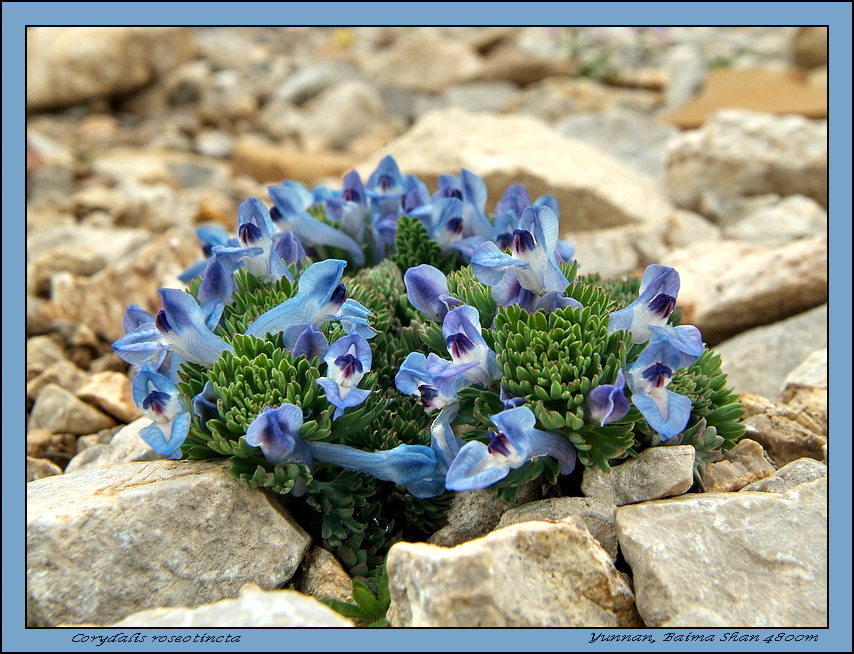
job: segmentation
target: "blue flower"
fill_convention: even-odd
[[[313,462],[313,456],[299,433],[303,425],[303,416],[302,411],[298,406],[288,403],[276,408],[264,407],[263,411],[253,421],[247,429],[245,439],[247,444],[259,447],[267,460],[279,464],[296,463],[311,466]]]
[[[265,281],[271,282],[276,281],[283,276],[292,279],[291,275],[282,259],[276,251],[274,245],[274,226],[267,208],[260,199],[252,197],[241,203],[238,210],[238,233],[239,247],[217,245],[212,247],[213,254],[222,262],[225,269],[233,271],[241,262],[251,274]]]
[[[177,386],[168,378],[150,370],[142,370],[136,374],[132,382],[132,392],[136,405],[144,410],[146,415],[154,420],[152,424],[140,430],[140,436],[154,450],[172,459],[181,459],[180,449],[189,432],[191,417],[184,404]]]
[[[407,356],[395,378],[396,387],[405,395],[418,396],[423,407],[428,411],[442,409],[459,402],[458,390],[469,383],[463,374],[480,365],[476,362],[457,365],[450,361],[444,360],[432,353],[428,356],[418,352],[412,352]]]
[[[475,363],[477,365],[462,374],[472,384],[482,383],[487,384],[502,377],[497,362],[496,354],[488,346],[482,335],[479,313],[476,308],[468,305],[463,305],[449,311],[445,317],[443,324],[443,334],[454,365]]]
[[[645,269],[641,282],[638,299],[623,309],[610,314],[609,333],[619,330],[629,331],[635,343],[647,343],[650,338],[650,327],[660,327],[665,325],[675,306],[680,284],[678,272],[673,268],[653,263]]]
[[[285,263],[287,265],[295,264],[297,272],[301,271],[302,263],[307,259],[305,250],[299,238],[292,231],[288,231],[278,234],[275,238],[275,249],[277,253]]]
[[[371,212],[375,219],[391,215],[397,217],[401,214],[403,196],[406,191],[406,183],[394,158],[390,155],[386,155],[379,163],[376,169],[369,177],[365,187],[365,192],[371,207]]]
[[[208,260],[212,255],[212,247],[219,245],[225,245],[229,242],[229,238],[228,234],[224,228],[218,225],[204,225],[196,228],[196,234],[199,241],[202,246],[203,253],[205,258],[195,262],[187,269],[177,277],[186,284],[204,273]]]
[[[327,219],[339,224],[341,230],[351,237],[358,243],[364,243],[365,238],[366,216],[368,212],[366,193],[358,172],[351,171],[344,177],[340,197],[336,195],[326,198],[324,202],[325,215]]]
[[[327,353],[329,346],[327,338],[317,326],[310,324],[304,324],[304,327],[295,340],[289,349],[294,357],[305,356],[309,359],[317,358],[321,358]]]
[[[446,491],[446,476],[451,464],[456,457],[465,442],[455,436],[450,423],[456,415],[458,407],[454,406],[440,412],[431,427],[431,441],[430,448],[434,453],[436,460],[435,468],[418,480],[410,481],[405,488],[414,496],[420,498],[426,498],[438,496]]]
[[[569,474],[574,468],[576,461],[575,447],[563,436],[535,428],[536,418],[529,408],[523,406],[504,411],[491,417],[499,431],[490,433],[490,441],[488,445],[478,441],[471,441],[462,447],[447,472],[446,487],[450,490],[462,491],[484,488],[506,477],[512,469],[519,468],[528,461],[540,456],[553,456],[557,461],[561,475]]]
[[[677,369],[693,364],[702,353],[703,349],[702,339],[699,330],[693,326],[687,325],[675,328],[669,327],[652,327],[649,343],[636,360],[627,370],[628,383],[632,393],[632,402],[640,411],[650,426],[658,432],[664,440],[669,440],[684,430],[690,417],[692,406],[690,398],[666,389]]]
[[[512,256],[503,252],[492,242],[483,243],[473,253],[471,259],[472,270],[479,281],[493,287],[492,295],[497,304],[505,306],[519,300],[520,290],[528,291],[530,295],[539,296],[551,292],[563,292],[569,283],[558,266],[555,254],[558,232],[558,218],[550,208],[543,206],[533,206],[525,209],[513,234],[511,247]]]
[[[234,351],[230,345],[213,334],[212,328],[217,324],[223,308],[223,302],[217,299],[200,306],[190,294],[176,289],[159,289],[164,308],[158,313],[153,322],[145,322],[112,344],[119,357],[131,364],[139,364],[151,359],[156,359],[162,351],[168,350],[191,362],[211,366],[225,350]]]
[[[371,391],[357,388],[364,375],[372,368],[372,353],[366,340],[357,334],[352,334],[339,339],[328,348],[324,360],[327,364],[327,376],[318,379],[317,383],[325,390],[328,401],[337,408],[333,416],[333,421],[341,416],[345,409],[357,406],[366,400]]]
[[[202,425],[207,425],[208,421],[219,418],[219,412],[218,403],[219,397],[214,388],[212,382],[206,381],[204,386],[202,392],[194,396],[192,403],[193,414],[199,418]]]
[[[365,256],[361,245],[346,233],[314,218],[307,212],[307,208],[313,203],[314,199],[306,189],[296,182],[286,180],[279,186],[272,186],[267,189],[275,207],[270,216],[282,231],[291,230],[300,240],[310,244],[331,246],[346,251],[354,265],[361,267],[365,262]]]
[[[291,349],[299,337],[309,324],[319,327],[331,320],[339,320],[347,331],[369,338],[376,334],[366,319],[372,314],[361,304],[348,298],[345,286],[339,282],[347,263],[342,260],[328,259],[313,264],[302,273],[298,281],[298,291],[293,297],[261,315],[246,329],[246,334],[262,337],[268,333],[284,332],[285,348]]]
[[[587,396],[586,403],[589,416],[595,424],[603,427],[608,424],[621,420],[629,412],[629,403],[624,393],[625,381],[623,370],[619,370],[617,378],[614,384],[601,384],[592,389]]]
[[[403,444],[389,450],[370,452],[339,444],[312,441],[307,444],[315,458],[319,461],[363,473],[369,474],[382,481],[390,481],[396,484],[406,485],[419,482],[434,472],[437,466],[436,454],[427,446]]]
[[[427,264],[423,264],[409,268],[404,275],[404,281],[410,303],[430,321],[442,321],[450,309],[461,304],[460,300],[449,295],[446,278],[444,274],[436,268]]]

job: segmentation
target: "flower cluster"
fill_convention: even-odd
[[[291,180],[269,188],[272,207],[253,197],[240,204],[235,238],[219,228],[202,227],[197,232],[205,257],[185,272],[186,290],[160,289],[162,308],[155,316],[132,304],[124,316],[125,335],[112,344],[116,353],[134,367],[133,396],[153,421],[140,434],[152,448],[171,458],[231,457],[234,474],[250,487],[262,486],[297,497],[316,510],[320,537],[356,567],[402,534],[436,524],[450,492],[490,487],[509,499],[521,483],[540,477],[553,484],[580,464],[607,468],[647,447],[683,441],[707,452],[732,445],[741,434],[735,423],[741,412],[696,327],[674,323],[680,276],[671,267],[650,265],[639,282],[579,278],[571,245],[558,239],[560,207],[552,195],[531,200],[524,186],[512,184],[488,212],[486,183],[471,171],[440,176],[434,193],[414,175],[403,176],[393,158],[386,156],[365,183],[356,171],[346,174],[341,190],[308,189]],[[386,524],[380,534],[369,525]]]

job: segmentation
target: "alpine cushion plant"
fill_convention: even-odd
[[[639,281],[579,277],[570,244],[559,241],[559,207],[551,195],[530,202],[526,188],[512,184],[488,213],[486,183],[470,170],[441,176],[432,194],[418,177],[402,174],[393,158],[387,156],[365,182],[354,170],[345,176],[342,189],[308,189],[291,180],[270,188],[272,207],[253,197],[239,205],[236,237],[212,227],[197,231],[206,258],[187,270],[188,289],[160,289],[163,308],[154,315],[132,304],[122,320],[126,334],[114,343],[115,352],[134,368],[133,397],[153,420],[140,434],[155,449],[170,458],[228,458],[240,483],[296,498],[289,505],[303,523],[357,575],[371,577],[392,542],[423,537],[441,525],[452,492],[485,488],[511,500],[520,485],[533,480],[570,488],[563,480],[580,464],[606,469],[648,447],[681,443],[695,446],[699,469],[739,440],[741,408],[720,370],[720,359],[706,348],[696,327],[675,325],[679,277],[673,268],[652,264]]]

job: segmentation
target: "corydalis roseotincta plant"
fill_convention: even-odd
[[[423,536],[438,527],[453,491],[488,487],[509,500],[520,484],[539,478],[553,484],[579,464],[607,468],[647,447],[676,442],[694,444],[705,463],[740,437],[739,408],[720,373],[719,360],[705,348],[696,328],[671,325],[679,287],[678,273],[664,266],[650,266],[640,283],[578,278],[570,245],[557,240],[559,207],[551,195],[531,201],[523,186],[511,185],[490,211],[484,182],[471,171],[441,176],[435,192],[413,176],[404,176],[389,157],[366,179],[348,172],[341,190],[307,189],[290,180],[270,189],[272,207],[253,197],[240,205],[236,237],[208,227],[198,230],[206,259],[187,270],[188,290],[161,289],[163,308],[154,315],[133,304],[124,317],[125,334],[113,349],[136,369],[133,397],[154,420],[142,436],[156,449],[171,458],[229,457],[234,474],[248,487],[263,487],[297,498],[304,523],[356,574],[370,574],[393,541]]]

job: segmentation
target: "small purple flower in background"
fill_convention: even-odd
[[[456,365],[452,362],[442,359],[433,353],[428,356],[418,352],[412,352],[407,356],[395,378],[395,386],[404,394],[419,397],[422,405],[428,412],[449,407],[459,402],[458,390],[469,383],[463,374],[480,365],[476,362]]]
[[[149,370],[141,370],[134,378],[132,384],[132,392],[136,405],[145,411],[145,414],[153,420],[152,424],[140,430],[140,436],[152,449],[172,459],[181,459],[180,449],[189,432],[191,417],[181,398],[178,388],[169,378]]]
[[[212,247],[219,245],[225,245],[229,243],[229,238],[228,234],[224,228],[218,225],[204,225],[196,228],[196,234],[201,246],[205,258],[197,261],[177,277],[186,284],[203,274],[208,263],[209,258],[212,256]]]
[[[468,305],[463,305],[449,311],[445,317],[443,324],[443,334],[446,339],[446,344],[453,363],[457,365],[475,363],[477,365],[462,374],[470,384],[487,383],[501,378],[501,373],[497,363],[496,353],[490,349],[483,338],[478,309]]]
[[[410,303],[423,315],[430,321],[442,321],[450,309],[461,304],[460,300],[449,295],[446,278],[444,274],[436,268],[427,264],[423,264],[409,268],[404,275],[404,281]]]
[[[574,446],[563,436],[535,428],[536,418],[531,410],[523,406],[504,411],[491,417],[499,431],[490,433],[489,445],[473,440],[462,447],[447,472],[446,487],[450,490],[460,491],[484,488],[506,477],[512,469],[517,469],[530,460],[540,456],[553,456],[558,462],[560,473],[565,475],[571,473],[576,463],[576,452]]]
[[[699,330],[693,326],[686,325],[675,328],[652,327],[649,343],[636,360],[627,370],[628,383],[632,393],[632,403],[639,409],[649,425],[659,433],[664,440],[669,440],[684,430],[690,418],[692,404],[690,398],[666,389],[676,370],[693,364],[703,352],[702,339]]]
[[[625,378],[622,370],[619,370],[617,378],[614,384],[602,384],[592,389],[587,396],[586,403],[588,414],[593,423],[603,427],[608,424],[621,420],[629,412],[629,403],[624,393],[625,383]]]
[[[239,247],[217,245],[212,247],[213,254],[222,263],[224,270],[233,272],[241,262],[251,274],[267,282],[277,281],[283,276],[292,279],[291,275],[282,259],[274,248],[274,226],[267,208],[260,199],[252,197],[241,203],[238,209],[238,235]]]
[[[316,245],[326,245],[339,248],[347,252],[353,264],[360,267],[364,265],[365,258],[362,246],[346,233],[312,217],[307,210],[314,202],[314,197],[299,183],[286,180],[281,185],[268,187],[268,193],[275,206],[270,214],[273,221],[281,231],[291,231],[303,242]]]
[[[653,263],[645,269],[641,282],[638,299],[623,309],[611,314],[608,328],[610,333],[620,330],[630,331],[634,343],[645,343],[650,340],[650,327],[660,327],[665,325],[675,306],[680,284],[678,272],[673,268]]]
[[[366,340],[356,333],[339,339],[329,346],[324,359],[327,365],[327,376],[318,379],[317,383],[325,390],[328,401],[337,408],[332,416],[334,421],[342,415],[345,409],[357,406],[366,400],[371,391],[357,388],[362,378],[372,367],[372,353]]]

